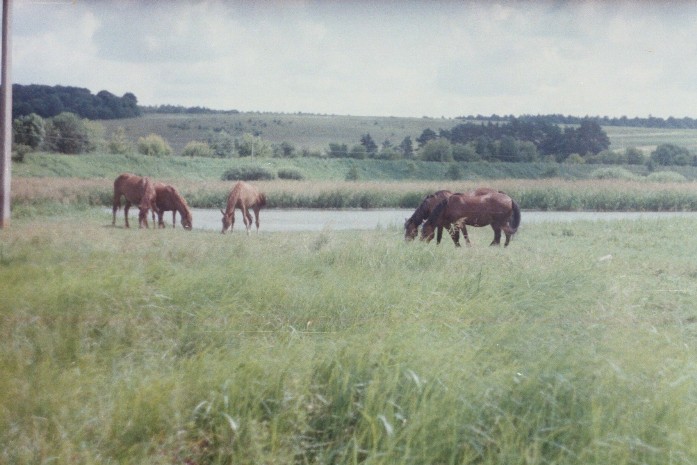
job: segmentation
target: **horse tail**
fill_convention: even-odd
[[[259,193],[257,199],[257,203],[259,207],[263,207],[266,206],[267,200],[267,198],[265,194],[263,193]]]
[[[516,233],[521,221],[521,213],[519,205],[511,198],[512,206],[512,216],[509,221],[508,226],[510,230],[510,234],[514,234]]]

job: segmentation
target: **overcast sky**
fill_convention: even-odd
[[[88,88],[94,93],[104,89],[119,96],[132,91],[143,105],[167,104],[247,111],[300,112],[381,116],[451,117],[473,114],[549,114],[620,116],[697,117],[697,4],[693,2],[541,1],[514,2],[373,0],[369,1],[143,1],[13,0],[13,82],[23,84],[67,85]]]

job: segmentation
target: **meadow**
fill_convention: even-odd
[[[490,230],[471,228],[473,247],[456,249],[449,244],[404,243],[400,229],[353,232],[222,234],[202,231],[122,229],[110,227],[110,214],[96,209],[68,209],[60,215],[20,218],[0,233],[0,370],[0,463],[241,464],[277,463],[390,464],[685,464],[697,462],[697,319],[694,308],[697,250],[696,219],[524,224],[508,248],[489,248]]]

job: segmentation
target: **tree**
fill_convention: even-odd
[[[331,143],[329,145],[328,157],[333,158],[344,158],[348,157],[349,153],[347,144]]]
[[[409,159],[413,158],[414,154],[414,150],[412,141],[410,136],[406,136],[400,144],[398,148],[402,152],[403,158]]]
[[[25,145],[33,149],[37,149],[43,142],[46,134],[45,122],[40,116],[32,112],[31,114],[17,118],[13,122],[13,134],[15,143]]]
[[[695,163],[695,156],[691,154],[687,148],[678,146],[673,144],[660,144],[650,156],[650,160],[656,164],[661,165],[686,165]]]
[[[248,133],[245,133],[242,138],[242,141],[237,143],[237,150],[241,158],[242,157],[271,157],[273,153],[273,148],[270,142],[259,137]]]
[[[214,157],[214,152],[206,142],[196,141],[190,141],[185,147],[182,152],[182,156],[193,157]]]
[[[62,113],[50,119],[46,131],[46,145],[49,151],[51,151],[68,154],[76,154],[88,152],[90,145],[89,131],[84,121],[76,115],[72,113]]]
[[[441,138],[429,141],[421,148],[420,152],[422,160],[427,161],[449,162],[453,160],[453,153],[452,144],[446,139]]]
[[[371,156],[377,153],[378,147],[369,133],[362,136],[360,142],[365,147],[367,154],[371,155]]]
[[[416,140],[418,143],[420,148],[426,145],[429,141],[437,139],[437,135],[434,131],[429,128],[428,128],[422,131],[422,133]]]

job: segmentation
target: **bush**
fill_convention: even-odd
[[[13,122],[13,132],[14,142],[19,145],[29,146],[32,149],[37,149],[44,141],[46,133],[45,122],[40,116],[32,112],[31,114],[17,118]]]
[[[23,162],[25,157],[28,153],[32,152],[32,147],[24,144],[14,144],[12,148],[12,152],[11,157],[12,161],[19,162]]]
[[[194,141],[190,141],[185,147],[182,152],[182,156],[191,157],[214,157],[214,152],[207,142]]]
[[[427,142],[421,150],[421,160],[428,161],[449,162],[453,161],[453,149],[451,144],[447,139],[439,138]]]
[[[683,175],[679,173],[672,171],[660,171],[658,172],[654,172],[648,175],[646,178],[647,181],[656,182],[686,182],[687,178]]]
[[[128,154],[133,152],[133,148],[131,143],[126,136],[124,127],[118,127],[114,132],[108,144],[108,149],[109,153],[114,154]]]
[[[271,180],[275,179],[275,174],[272,172],[260,166],[243,166],[229,169],[222,175],[222,180],[242,180],[246,181],[261,180]]]
[[[594,179],[607,179],[630,180],[637,180],[638,176],[633,173],[625,168],[615,167],[608,167],[606,168],[600,168],[595,170],[591,173],[590,177]]]
[[[148,136],[139,138],[137,143],[138,147],[138,152],[144,155],[159,157],[171,155],[172,149],[165,139],[156,134],[149,134]]]
[[[280,169],[278,172],[278,179],[295,180],[302,180],[306,177],[299,171],[295,169]]]
[[[49,151],[57,152],[67,154],[77,154],[87,152],[90,146],[90,137],[88,128],[84,121],[75,114],[63,112],[50,120],[47,126],[45,141],[46,146]]]

